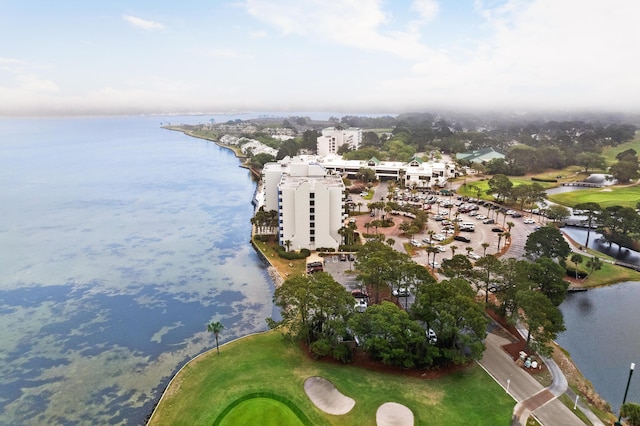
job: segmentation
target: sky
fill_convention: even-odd
[[[640,32],[635,29],[640,16],[640,0],[387,0],[120,0],[98,1],[76,0],[0,0],[0,115],[30,115],[231,112],[240,111],[326,111],[374,113],[398,113],[412,111],[432,111],[439,108],[470,110],[575,110],[640,112]]]

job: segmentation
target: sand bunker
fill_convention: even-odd
[[[376,424],[379,426],[414,426],[414,417],[412,411],[404,405],[392,402],[381,404],[376,413]]]
[[[331,382],[321,377],[315,376],[307,379],[304,383],[304,389],[307,395],[314,404],[321,410],[329,414],[338,415],[342,415],[347,413],[355,406],[355,400],[342,394]]]

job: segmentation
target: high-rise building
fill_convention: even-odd
[[[278,237],[280,245],[286,246],[287,240],[291,249],[296,250],[303,248],[314,250],[318,248],[338,248],[342,238],[339,231],[344,225],[345,213],[344,185],[340,176],[329,174],[321,165],[298,156],[292,159],[287,157],[279,162],[266,164],[263,170],[264,210],[276,210],[278,214]]]
[[[319,136],[317,140],[317,151],[318,155],[323,155],[336,154],[341,146],[348,145],[350,150],[358,150],[362,141],[362,129],[358,128],[352,128],[344,129],[333,127],[322,129],[322,136]]]

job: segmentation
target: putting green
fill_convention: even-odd
[[[304,414],[293,403],[278,395],[267,393],[260,393],[248,395],[235,401],[223,411],[213,424],[219,426],[230,426],[250,424],[259,424],[262,426],[305,426],[311,424]]]

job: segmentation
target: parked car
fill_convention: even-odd
[[[347,255],[349,256],[348,257],[349,261],[353,261],[355,260],[355,256],[351,253]]]
[[[427,339],[430,344],[434,344],[437,343],[437,336],[434,330],[433,329],[430,329],[426,330],[426,335]]]
[[[492,219],[486,219],[481,222],[484,224],[493,224],[496,222]]]
[[[501,228],[495,227],[490,230],[493,232],[497,232],[495,233],[503,232],[505,231]]]
[[[437,262],[430,262],[430,266],[435,269],[436,269],[440,268],[440,264]]]
[[[411,245],[418,248],[423,246],[424,245],[420,242],[414,239],[413,238],[410,242]]]
[[[534,224],[535,222],[535,220],[531,218],[525,218],[523,221],[523,223],[528,224]]]
[[[471,241],[470,239],[464,236],[459,235],[455,235],[457,236],[454,236],[454,240],[463,242],[470,243]]]
[[[478,260],[482,257],[481,256],[473,252],[470,252],[468,255],[469,258],[473,260]]]
[[[360,290],[353,290],[351,293],[353,297],[357,299],[360,298],[368,299],[369,296],[367,294]]]
[[[476,219],[481,220],[486,220],[487,218],[487,216],[481,214],[477,214],[479,215],[476,215]]]
[[[354,306],[355,311],[360,313],[367,309],[368,305],[367,299],[361,298],[357,298],[355,303]]]
[[[342,253],[341,255],[340,253],[339,259],[340,257],[340,261],[347,261],[347,258],[346,254]]]
[[[515,214],[514,212],[511,216],[514,218],[518,218],[522,217],[522,214],[516,212]]]
[[[392,292],[393,296],[398,297],[407,297],[411,295],[409,288],[403,287],[399,287],[401,288],[394,289]]]
[[[434,234],[432,237],[433,240],[437,241],[441,241],[445,240],[446,237],[444,235],[440,234]]]

